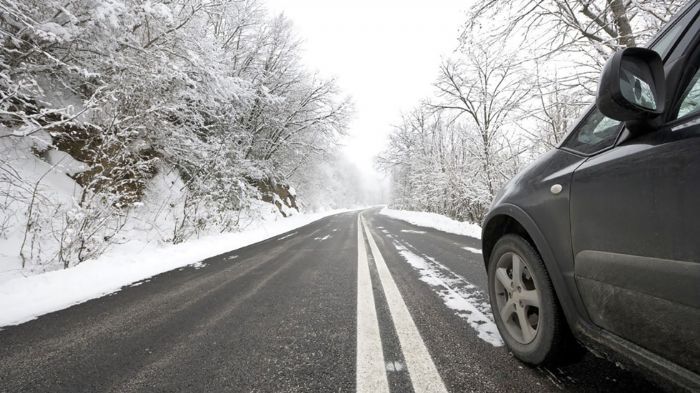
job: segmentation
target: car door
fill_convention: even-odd
[[[683,87],[673,89],[671,99],[674,103],[664,117],[667,124],[654,131],[628,139],[614,148],[591,157],[574,172],[571,191],[571,231],[576,283],[589,316],[595,324],[695,372],[700,372],[700,110],[700,85],[697,72],[697,60],[700,55],[687,53],[698,38],[696,22],[675,47],[676,62],[667,62],[666,74],[678,80],[669,86]]]

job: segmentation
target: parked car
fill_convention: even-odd
[[[534,365],[560,362],[575,348],[574,340],[623,364],[639,367],[691,391],[700,391],[700,22],[700,3],[696,1],[684,7],[646,48],[624,48],[613,55],[602,72],[596,103],[590,107],[558,148],[549,152],[509,181],[496,197],[483,225],[483,254],[489,278],[489,293],[496,323],[509,350],[521,361]]]

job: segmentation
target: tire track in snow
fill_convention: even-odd
[[[393,241],[394,246],[402,257],[419,273],[421,281],[426,282],[442,300],[447,307],[454,311],[456,315],[464,319],[476,331],[479,338],[496,347],[503,346],[503,342],[493,318],[488,298],[480,289],[433,258],[426,255],[419,255],[417,249],[406,242]]]

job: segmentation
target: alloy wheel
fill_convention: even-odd
[[[494,277],[494,285],[498,312],[505,328],[512,338],[521,344],[528,344],[534,340],[537,334],[541,319],[540,294],[535,277],[533,276],[531,268],[526,260],[514,252],[507,252],[498,260]]]

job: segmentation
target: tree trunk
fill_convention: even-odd
[[[615,24],[619,34],[617,39],[620,46],[627,47],[632,47],[636,46],[634,37],[628,16],[626,6],[622,0],[608,0],[608,3],[612,12]]]

